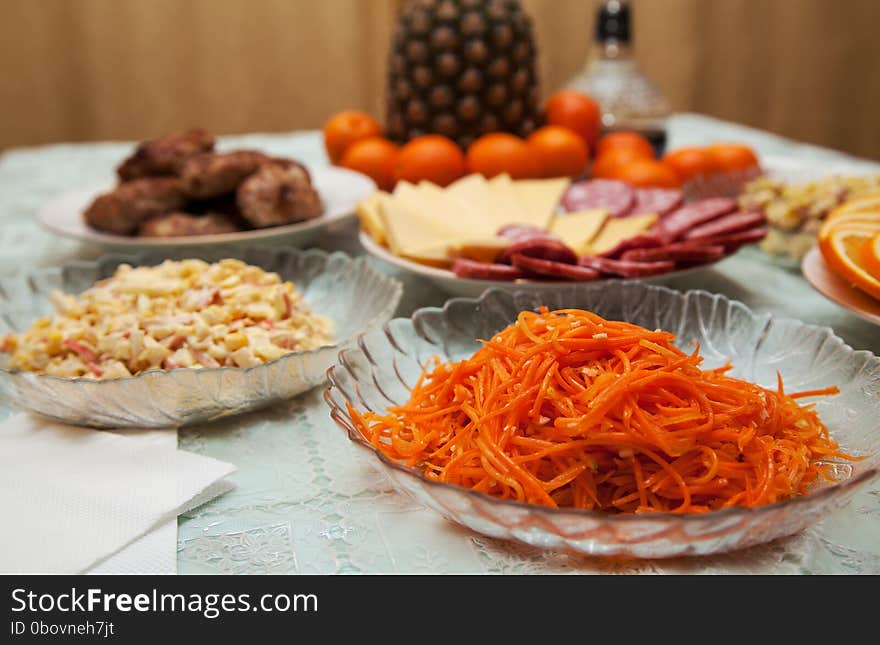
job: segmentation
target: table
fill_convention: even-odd
[[[662,561],[603,560],[550,552],[479,536],[449,523],[394,491],[329,418],[319,387],[291,401],[263,411],[179,431],[179,447],[234,463],[238,468],[231,492],[180,517],[178,532],[178,564],[180,573],[750,573],[880,573],[880,481],[862,491],[848,507],[798,535],[736,553],[706,558],[684,558]],[[64,191],[108,178],[115,164],[131,150],[129,141],[47,146],[7,151],[0,159],[0,275],[102,254],[101,248],[57,238],[41,231],[31,219],[40,204]],[[821,297],[797,274],[767,262],[759,252],[747,248],[703,273],[678,278],[670,285],[677,289],[704,288],[742,301],[755,309],[831,327],[852,346],[880,354],[880,330]],[[745,141],[764,155],[787,155],[819,163],[845,161],[880,170],[880,164],[857,160],[833,151],[789,141],[767,133],[693,114],[677,114],[670,120],[669,147],[723,140]],[[259,134],[221,138],[221,146],[256,147],[316,164],[326,163],[317,131],[285,134]],[[383,265],[382,269],[403,279],[406,291],[397,315],[407,316],[419,306],[440,305],[447,296],[430,285]],[[318,246],[362,254],[353,223],[321,238]],[[9,403],[0,401],[0,418],[9,414]]]

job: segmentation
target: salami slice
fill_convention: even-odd
[[[716,261],[725,255],[725,247],[721,245],[706,246],[702,244],[688,243],[680,243],[651,248],[633,249],[625,252],[620,258],[625,261],[648,262],[667,260],[690,263],[702,263]]]
[[[511,243],[499,256],[496,261],[503,264],[510,264],[512,256],[516,254],[574,265],[578,262],[577,254],[562,242],[551,238],[536,238],[538,237]]]
[[[610,250],[600,254],[599,257],[614,258],[619,258],[625,252],[631,249],[652,248],[663,245],[659,238],[651,234],[642,234],[623,240]]]
[[[635,203],[631,211],[632,214],[649,213],[655,213],[661,218],[682,206],[684,198],[683,192],[677,189],[661,188],[635,188]]]
[[[696,239],[705,238],[733,233],[759,226],[766,224],[766,218],[763,213],[757,212],[735,212],[716,219],[692,229],[685,234],[684,239]]]
[[[763,239],[767,233],[767,227],[757,227],[738,232],[722,235],[718,235],[706,238],[702,238],[698,241],[705,245],[723,245],[728,253],[746,244],[754,243]]]
[[[499,264],[479,262],[463,258],[459,258],[453,261],[451,268],[452,272],[457,276],[463,278],[503,281],[511,281],[523,277],[523,273],[517,268],[512,266]]]
[[[723,197],[702,200],[685,205],[660,220],[652,227],[651,232],[656,235],[665,243],[669,243],[679,239],[693,228],[737,210],[737,204],[735,200]]]
[[[560,278],[566,280],[586,281],[595,279],[599,277],[599,272],[592,268],[526,256],[521,254],[513,254],[512,259],[514,267],[520,269],[528,275],[543,278]]]
[[[635,192],[629,185],[622,181],[602,179],[594,179],[578,182],[569,187],[562,200],[564,208],[569,212],[597,208],[607,209],[611,217],[619,217],[630,213],[635,203]]]
[[[556,235],[549,231],[538,227],[524,224],[510,224],[502,226],[497,232],[497,235],[516,242],[533,239],[551,239],[556,240],[560,239]]]
[[[669,272],[675,269],[675,263],[672,261],[638,262],[596,257],[583,257],[579,262],[580,266],[585,266],[606,274],[629,278],[635,278],[661,274]]]

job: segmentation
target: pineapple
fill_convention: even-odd
[[[434,133],[448,136],[464,149],[481,134],[500,130],[525,137],[535,129],[539,115],[539,87],[536,71],[536,54],[531,21],[518,0],[410,0],[401,10],[395,30],[390,54],[387,96],[387,133],[400,144],[422,134]]]

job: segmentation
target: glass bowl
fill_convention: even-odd
[[[741,303],[702,291],[681,292],[636,282],[615,281],[538,294],[490,289],[477,299],[452,299],[442,308],[418,309],[410,319],[396,319],[358,337],[356,345],[341,352],[337,364],[328,370],[330,386],[324,394],[333,418],[388,477],[395,487],[454,522],[491,537],[518,540],[534,546],[594,555],[654,558],[719,553],[762,543],[797,532],[848,502],[858,488],[876,475],[880,461],[880,360],[869,352],[852,350],[829,329],[753,312]],[[717,367],[732,359],[735,375],[775,389],[777,369],[791,392],[837,384],[841,394],[818,401],[816,409],[844,450],[865,457],[862,461],[835,465],[836,481],[816,486],[808,495],[753,509],[735,507],[698,515],[653,514],[627,515],[568,509],[555,509],[499,499],[461,487],[435,482],[379,453],[355,428],[345,403],[360,411],[384,411],[389,404],[403,404],[427,361],[435,355],[445,360],[460,360],[477,350],[476,338],[488,338],[515,320],[518,311],[534,309],[542,304],[551,308],[583,308],[605,317],[675,332],[678,345],[686,350],[692,341],[699,341],[706,368]]]
[[[291,280],[313,310],[333,319],[335,344],[309,351],[289,354],[273,361],[247,368],[228,367],[195,369],[153,370],[128,378],[101,380],[59,377],[6,369],[0,353],[0,390],[15,406],[70,424],[110,428],[145,428],[178,427],[240,413],[292,397],[318,385],[339,351],[359,332],[389,321],[402,295],[402,284],[373,268],[363,257],[355,260],[344,254],[312,250],[250,248],[234,255],[242,260]],[[25,275],[0,280],[0,335],[22,332],[37,318],[51,312],[48,294],[55,289],[74,294],[113,274],[118,264],[155,265],[174,254],[144,254],[134,255],[109,255],[91,262],[74,262],[59,268],[40,269]],[[212,261],[223,259],[223,252],[204,251],[186,255]]]

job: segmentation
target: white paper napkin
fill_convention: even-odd
[[[113,555],[129,545],[143,557],[149,557],[150,540],[139,542],[141,537],[158,529],[167,540],[169,527],[178,515],[232,488],[223,478],[235,471],[235,466],[206,457],[169,448],[160,441],[140,441],[118,434],[62,425],[20,413],[0,424],[0,513],[3,529],[0,533],[0,573],[76,573],[108,564]]]
[[[145,574],[172,575],[177,573],[177,517],[148,532],[110,556],[97,562],[86,570],[86,574]],[[131,440],[147,445],[159,446],[167,450],[177,451],[177,429],[160,429],[158,430],[122,430],[113,432]]]

